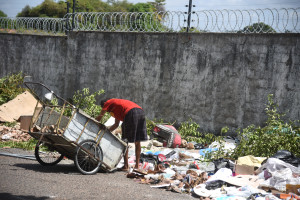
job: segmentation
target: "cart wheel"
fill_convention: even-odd
[[[103,161],[103,155],[102,150],[100,146],[96,144],[96,142],[92,140],[86,140],[81,142],[77,148],[76,153],[75,160],[75,164],[78,169],[82,174],[86,175],[90,175],[94,174],[98,172],[101,165],[101,163],[99,160]],[[85,151],[87,151],[92,155],[90,155]],[[98,160],[94,159],[96,158],[100,159]]]
[[[41,143],[37,143],[35,149],[35,155],[36,159],[41,165],[46,166],[51,166],[55,165],[60,162],[63,158],[64,156],[47,145],[43,142],[39,142]]]

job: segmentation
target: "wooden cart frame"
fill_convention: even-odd
[[[55,165],[58,163],[65,157],[74,161],[75,165],[82,174],[95,174],[101,169],[108,171],[114,171],[127,149],[127,144],[114,135],[102,124],[79,109],[77,108],[66,100],[60,97],[42,83],[32,82],[24,82],[25,86],[29,89],[30,93],[38,100],[32,117],[28,132],[32,137],[38,140],[35,149],[35,156],[38,162],[44,166],[50,166]],[[67,112],[70,116],[65,116]]]

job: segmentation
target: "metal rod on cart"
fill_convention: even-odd
[[[76,141],[77,142],[78,142],[84,131],[87,125],[90,120],[91,119],[88,119],[83,128],[79,136]]]
[[[64,102],[60,116],[58,120],[56,129],[56,133],[58,133],[58,131],[61,120],[62,117],[65,109],[66,102]]]
[[[95,139],[95,143],[98,139],[98,138],[102,131],[101,127],[97,134],[97,137]],[[102,137],[101,136],[101,138],[102,138]],[[100,140],[99,139],[99,141],[100,141]],[[98,143],[97,144],[98,146]]]
[[[24,82],[24,84],[31,92],[39,101],[43,102],[29,86],[28,84],[39,85],[43,86],[45,88],[50,92],[51,92],[59,99],[60,99],[65,102],[69,104],[69,105],[73,105],[66,100],[56,94],[46,86],[44,84],[36,82]]]
[[[37,106],[38,108],[39,101],[37,101],[35,108],[34,113],[30,122],[29,129],[28,131],[30,132],[32,130],[30,129],[34,127],[33,126],[34,122],[33,122],[35,119],[34,120],[35,112],[37,112]],[[41,112],[40,110],[39,112]]]

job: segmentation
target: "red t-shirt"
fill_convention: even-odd
[[[122,99],[108,99],[110,100],[106,101],[102,109],[106,111],[111,112],[111,115],[117,119],[117,120],[124,121],[125,116],[130,110],[134,108],[138,108],[142,109],[140,106],[133,102],[128,100]]]

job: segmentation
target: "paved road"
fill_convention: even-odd
[[[46,167],[42,166],[35,160],[25,159],[0,155],[0,200],[68,200],[87,199],[91,200],[96,199],[115,199],[119,200],[128,199],[132,199],[136,200],[143,199],[149,199],[153,200],[160,199],[165,200],[170,199],[175,200],[190,199],[194,200],[199,198],[184,194],[180,194],[162,189],[152,188],[148,185],[138,183],[133,179],[126,178],[126,174],[122,172],[106,173],[100,172],[94,175],[83,175],[78,171],[73,162],[64,161],[53,167]],[[0,149],[1,152],[15,153],[25,155],[33,155],[33,152],[28,152],[18,149]]]

